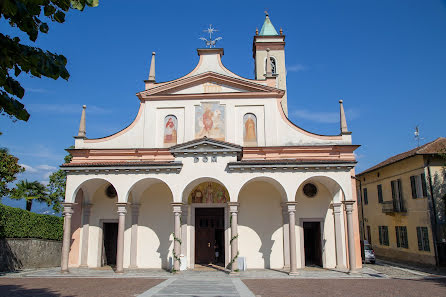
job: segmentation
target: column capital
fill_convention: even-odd
[[[118,209],[117,211],[119,215],[125,215],[127,212],[126,208],[127,204],[128,203],[123,203],[117,202],[119,203],[116,203]]]
[[[289,212],[295,212],[296,208],[297,202],[293,201],[288,201],[283,204],[287,206],[288,213]]]
[[[346,200],[342,202],[345,204],[346,212],[351,213],[353,211],[353,207],[356,202],[357,201],[351,200]]]
[[[240,204],[241,203],[235,202],[228,202],[229,210],[230,213],[236,213],[238,212],[238,208]]]
[[[175,202],[171,203],[172,208],[173,206],[173,211],[176,215],[176,213],[181,213],[182,211],[182,209],[183,203],[179,202]]]
[[[332,203],[332,206],[335,214],[341,213],[342,211],[342,207],[343,203],[342,202],[338,202],[336,203]]]
[[[66,215],[71,216],[73,212],[74,212],[72,208],[76,203],[69,203],[63,202],[65,203],[60,203],[62,204],[64,208],[63,211],[63,215],[66,216]]]

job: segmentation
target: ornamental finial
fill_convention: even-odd
[[[222,38],[223,37],[218,37],[213,40],[212,39],[212,34],[218,31],[219,30],[214,29],[210,23],[209,29],[208,27],[205,31],[204,29],[203,32],[207,32],[209,35],[209,40],[203,37],[198,38],[206,43],[206,46],[210,48],[215,47],[217,41],[221,40]]]

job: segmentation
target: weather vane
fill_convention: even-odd
[[[213,29],[211,23],[208,29],[204,30],[203,31],[203,32],[207,32],[209,35],[209,40],[203,37],[201,37],[198,39],[205,41],[206,45],[206,46],[210,48],[215,47],[217,41],[221,40],[222,38],[223,37],[218,37],[213,40],[212,39],[212,34],[218,31],[214,27]]]

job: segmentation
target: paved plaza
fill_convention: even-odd
[[[59,268],[54,268],[26,270],[15,273],[10,273],[0,276],[0,296],[111,296],[117,296],[166,297],[171,296],[198,297],[221,296],[236,297],[282,297],[307,296],[446,296],[446,276],[437,271],[407,267],[385,262],[379,262],[375,265],[366,265],[357,273],[352,274],[333,270],[310,267],[300,270],[298,276],[289,276],[286,272],[277,270],[251,270],[240,272],[238,276],[233,276],[222,270],[201,269],[173,274],[163,270],[127,270],[122,274],[116,274],[111,268],[95,269],[71,269],[69,274],[62,274]]]

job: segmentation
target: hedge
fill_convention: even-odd
[[[5,205],[0,204],[0,238],[34,238],[54,240],[62,240],[63,234],[63,218],[51,215],[36,214],[22,209],[10,207]]]

